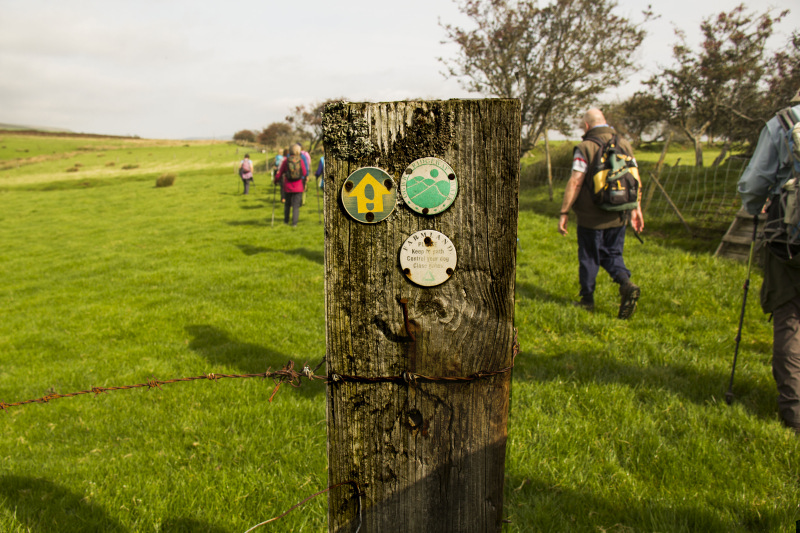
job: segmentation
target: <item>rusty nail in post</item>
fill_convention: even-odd
[[[404,324],[406,329],[407,334],[409,335],[414,342],[416,341],[415,336],[410,327],[407,308],[407,304],[408,300],[405,298],[401,298],[399,301],[402,307],[403,311]]]
[[[365,216],[365,217],[368,222],[372,222],[374,220],[375,216],[373,212],[368,212]]]
[[[433,242],[431,238],[428,236],[426,236],[424,240],[424,244],[429,247],[432,246]]]
[[[388,179],[384,180],[384,185],[387,190],[391,190],[393,186],[392,180]]]
[[[349,181],[348,180],[345,184],[345,189],[348,191],[352,190],[353,186],[353,182]]]
[[[405,174],[411,174],[413,171],[414,170],[410,167],[409,167],[405,170]]]
[[[448,268],[446,269],[446,273],[448,276],[452,276],[453,272],[453,270],[452,268]]]
[[[425,215],[427,215],[429,211],[429,209],[427,208],[423,208],[422,213]]]
[[[403,271],[404,274],[408,276],[409,274],[410,276],[411,272],[409,268],[405,268]]]
[[[455,180],[456,177],[455,174],[451,173],[448,176],[448,178],[451,180]]]

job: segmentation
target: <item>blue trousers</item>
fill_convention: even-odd
[[[606,270],[614,282],[621,284],[627,281],[632,273],[626,268],[623,258],[623,254],[626,225],[602,230],[595,230],[577,226],[580,291],[582,301],[592,302],[596,284],[596,278],[600,267]]]

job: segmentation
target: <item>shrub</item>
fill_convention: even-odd
[[[120,167],[125,170],[140,168],[139,167],[139,165],[127,164]]]
[[[66,172],[77,172],[79,171],[79,167],[75,166],[77,167],[73,167],[66,169]]]
[[[173,185],[177,175],[170,173],[166,173],[158,177],[156,181],[156,188],[163,187],[168,187]]]
[[[521,188],[536,186],[547,183],[546,161],[543,146],[539,146],[536,150],[532,157],[528,156],[521,161],[520,183]],[[568,142],[562,142],[558,143],[551,143],[551,166],[553,170],[554,180],[568,178],[572,164],[573,151],[575,144]]]

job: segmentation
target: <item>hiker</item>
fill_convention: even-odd
[[[603,113],[598,109],[591,109],[582,117],[583,141],[574,149],[572,171],[564,195],[558,225],[558,232],[566,236],[570,208],[577,215],[577,229],[580,293],[580,301],[573,304],[591,312],[594,310],[594,296],[597,274],[602,266],[619,286],[620,302],[617,318],[628,319],[634,313],[641,289],[630,281],[631,273],[624,263],[623,254],[626,227],[629,216],[634,230],[638,233],[645,228],[638,195],[635,199],[635,206],[629,211],[610,211],[602,209],[594,202],[590,188],[596,165],[595,156],[602,146],[615,136],[615,130],[607,124]],[[635,167],[632,148],[629,143],[623,139],[618,139],[619,147],[629,155]],[[638,182],[638,170],[636,176]]]
[[[318,166],[315,172],[315,177],[319,180],[319,185],[318,185],[320,189],[324,189],[324,179],[322,179],[324,172],[324,156],[322,156],[319,161]]]
[[[306,166],[307,172],[310,172],[311,164],[311,159],[310,154],[306,151],[302,149],[302,145],[300,143],[296,143],[298,147],[300,150],[300,154]]]
[[[763,281],[761,289],[761,306],[764,313],[772,313],[773,327],[773,344],[772,373],[777,386],[779,415],[784,424],[800,435],[800,257],[785,255],[787,245],[783,244],[784,251],[776,244],[776,248],[767,243],[762,251],[763,267]],[[782,186],[792,175],[793,160],[786,128],[781,123],[782,112],[769,120],[761,132],[759,140],[747,167],[738,182],[738,188],[744,209],[753,216],[757,216],[765,205],[766,199],[770,201],[765,229],[775,223],[782,224],[782,215],[777,214]],[[796,120],[800,119],[800,89],[790,101],[794,106],[786,110],[794,114]]]
[[[244,184],[244,195],[248,194],[250,185],[253,179],[253,166],[248,154],[244,154],[244,159],[240,162],[239,169],[239,174]]]
[[[300,149],[300,154],[305,164],[306,169],[306,173],[303,177],[303,193],[301,203],[301,205],[305,206],[305,194],[307,190],[307,177],[310,172],[311,164],[311,159],[310,154],[302,149],[302,145],[298,141],[297,145]]]
[[[296,227],[299,219],[299,209],[301,205],[304,188],[304,179],[308,172],[304,161],[300,154],[300,145],[296,144],[291,147],[290,154],[282,161],[281,165],[276,174],[275,183],[281,182],[285,198],[284,209],[284,224],[289,224],[290,214],[290,210],[292,213],[292,227]]]
[[[277,178],[277,173],[280,168],[282,163],[289,154],[289,149],[285,148],[282,154],[277,154],[275,158],[275,165],[274,169],[273,178],[274,183],[278,183]],[[284,203],[285,201],[285,194],[283,188],[283,182],[280,183],[280,188],[281,202]]]

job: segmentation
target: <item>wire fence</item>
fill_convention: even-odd
[[[726,162],[718,166],[700,167],[681,165],[662,167],[657,179],[663,188],[659,188],[650,173],[655,171],[655,164],[644,163],[640,165],[640,173],[643,187],[642,206],[648,220],[667,221],[683,219],[695,230],[726,230],[741,206],[741,202],[737,190],[737,182],[746,165],[746,159],[729,158]],[[522,188],[535,188],[547,185],[546,169],[541,165],[533,165],[523,171]],[[554,189],[563,188],[571,173],[571,169],[567,167],[556,167],[552,169]]]
[[[342,383],[359,383],[366,384],[389,383],[410,387],[416,387],[423,383],[444,383],[465,384],[506,373],[511,372],[520,348],[517,331],[515,327],[512,348],[512,360],[509,366],[490,371],[480,370],[467,376],[431,376],[405,371],[398,375],[386,376],[362,376],[342,374],[331,372],[326,375],[316,375],[317,370],[326,362],[324,358],[312,369],[306,361],[298,372],[295,368],[295,362],[290,360],[282,369],[274,371],[269,369],[263,373],[247,374],[223,374],[209,373],[196,376],[163,380],[152,379],[144,383],[129,385],[106,387],[96,387],[76,392],[60,394],[52,393],[40,398],[7,403],[0,400],[0,411],[7,411],[11,408],[32,404],[45,404],[55,399],[73,397],[92,394],[96,396],[113,391],[160,388],[164,385],[197,381],[217,381],[221,379],[243,379],[252,378],[271,379],[275,386],[269,398],[270,403],[283,384],[288,384],[293,387],[300,387],[304,378],[309,381],[318,380],[333,386]],[[316,497],[339,487],[347,485],[353,488],[357,505],[358,520],[356,533],[360,531],[362,523],[361,490],[356,480],[349,480],[328,487],[309,496],[280,515],[257,524],[244,533],[249,533],[269,523],[279,520]],[[408,319],[404,312],[407,328]]]
[[[382,376],[366,376],[350,375],[331,372],[325,375],[316,375],[317,371],[325,361],[324,357],[313,369],[305,362],[301,370],[296,370],[294,361],[289,361],[283,368],[273,371],[269,369],[262,373],[240,374],[221,374],[211,373],[190,377],[176,378],[165,380],[152,379],[144,383],[129,385],[106,387],[94,387],[81,391],[61,394],[53,392],[43,397],[9,403],[0,400],[0,411],[6,411],[12,408],[35,403],[43,404],[55,399],[73,397],[92,394],[96,396],[107,392],[145,388],[159,388],[163,385],[204,380],[215,381],[222,379],[244,379],[251,378],[272,379],[275,386],[269,399],[270,403],[282,385],[287,384],[296,388],[301,387],[303,377],[309,381],[319,380],[331,386],[341,383],[391,383],[413,387],[423,383],[467,383],[510,372],[513,368],[516,357],[519,352],[518,334],[515,327],[512,348],[512,362],[509,366],[494,370],[481,370],[466,376],[430,376],[414,372],[404,371],[398,375]]]

